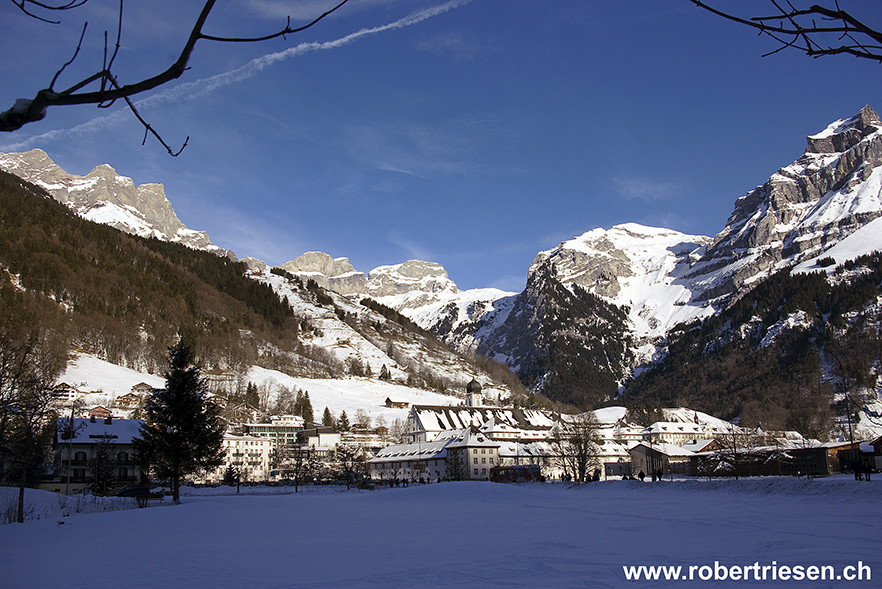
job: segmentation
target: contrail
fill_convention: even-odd
[[[472,0],[450,0],[448,2],[415,12],[403,18],[381,26],[366,28],[331,41],[302,43],[285,50],[260,56],[237,68],[230,71],[190,82],[180,84],[134,102],[139,109],[166,103],[173,103],[204,96],[222,87],[227,86],[249,79],[273,64],[308,53],[338,48],[352,43],[362,38],[388,31],[409,27],[469,3]],[[111,114],[97,117],[85,123],[66,129],[52,130],[19,142],[4,146],[4,150],[13,151],[24,149],[41,141],[50,141],[99,130],[130,116],[127,110],[121,109]]]

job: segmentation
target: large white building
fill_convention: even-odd
[[[259,482],[270,480],[273,441],[266,437],[225,433],[222,444],[225,456],[224,464],[204,477],[205,482],[221,482],[227,469],[232,469],[240,481]]]
[[[281,415],[279,416],[271,416],[269,423],[250,423],[244,424],[245,433],[252,436],[257,436],[271,440],[274,445],[280,445],[284,447],[292,447],[298,443],[298,434],[304,430],[305,426],[303,417],[292,415]]]

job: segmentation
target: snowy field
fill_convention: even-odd
[[[710,482],[695,480],[655,483],[616,481],[570,487],[560,484],[507,485],[487,483],[449,483],[372,491],[344,491],[329,487],[308,488],[306,494],[279,494],[284,489],[246,489],[239,496],[224,487],[186,496],[182,505],[156,504],[147,508],[77,515],[0,526],[0,583],[3,587],[260,588],[533,587],[636,587],[793,585],[807,587],[882,586],[879,517],[882,481],[859,482],[843,477],[824,479],[756,479]],[[837,575],[861,561],[869,581],[782,582],[701,581],[698,574],[712,572],[716,560],[723,566],[831,566]],[[696,567],[694,581],[626,581],[623,565],[663,565]],[[58,497],[33,491],[28,500],[35,504],[58,505]]]

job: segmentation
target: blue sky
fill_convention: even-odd
[[[688,0],[592,2],[521,0],[424,1],[420,0],[350,0],[337,14],[304,33],[257,45],[200,43],[183,78],[140,99],[142,113],[171,145],[191,140],[179,158],[171,158],[152,138],[142,147],[143,130],[124,108],[61,107],[50,110],[45,120],[0,138],[3,153],[41,147],[69,173],[83,174],[103,162],[139,183],[160,182],[184,224],[207,232],[216,244],[278,265],[312,249],[347,258],[361,271],[416,258],[440,262],[460,288],[496,287],[520,291],[534,254],[594,228],[634,222],[712,236],[722,229],[736,199],[802,154],[806,135],[820,131],[832,120],[851,116],[866,104],[882,109],[882,65],[843,56],[814,60],[792,51],[760,57],[776,46],[747,29],[696,9]],[[53,26],[28,19],[9,2],[0,3],[0,59],[3,63],[0,108],[43,88],[73,52],[83,21],[88,19],[87,44],[58,86],[100,63],[104,29],[115,30],[116,2],[92,0]],[[201,3],[159,0],[126,3],[121,50],[115,69],[122,83],[161,71],[176,58]],[[205,30],[222,35],[254,35],[278,29],[288,13],[297,22],[334,5],[326,1],[227,0],[219,2]],[[841,1],[843,8],[875,18],[876,1]],[[759,6],[757,13],[769,13],[768,3],[741,0],[729,6]]]

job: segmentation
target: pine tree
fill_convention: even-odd
[[[245,399],[245,403],[254,408],[259,408],[260,404],[260,400],[257,387],[253,382],[248,382],[246,389]]]
[[[303,406],[303,410],[301,414],[304,420],[305,425],[310,426],[314,423],[314,414],[312,405],[310,400],[308,391],[304,393]]]
[[[223,422],[219,418],[218,408],[207,400],[207,386],[194,362],[192,348],[181,339],[175,346],[169,349],[169,368],[166,374],[166,388],[154,391],[149,397],[145,406],[145,423],[140,430],[140,439],[135,438],[135,448],[144,463],[157,477],[170,479],[174,503],[180,503],[180,482],[183,477],[201,470],[210,470],[223,464],[222,442],[224,434]]]
[[[342,432],[349,431],[350,427],[350,424],[348,416],[345,410],[343,410],[340,415],[337,421],[337,429]]]
[[[323,414],[322,421],[322,425],[326,427],[330,427],[332,428],[336,427],[336,421],[333,416],[328,407],[325,407]]]

